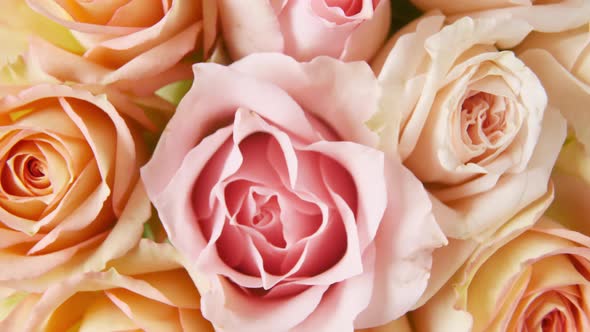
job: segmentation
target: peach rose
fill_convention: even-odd
[[[430,331],[478,332],[511,331],[588,331],[590,327],[590,238],[580,233],[567,229],[547,218],[540,219],[534,227],[522,232],[523,224],[529,224],[525,213],[479,247],[450,281],[428,302],[413,314],[417,332]],[[579,225],[588,219],[576,220]]]
[[[29,293],[13,290],[2,299],[0,292],[0,329],[4,332],[66,331],[160,331],[173,332],[177,331],[198,332],[213,331],[212,325],[202,317],[199,308],[199,294],[189,274],[183,267],[181,259],[169,244],[159,244],[143,239],[135,249],[125,256],[110,262],[105,272],[91,272],[71,276],[67,279],[53,285],[42,293]]]
[[[0,157],[3,166],[0,170],[0,279],[6,286],[24,282],[33,288],[43,288],[56,279],[62,278],[73,271],[101,269],[107,259],[122,255],[136,244],[141,235],[143,222],[150,216],[150,203],[139,180],[139,167],[146,159],[143,143],[132,123],[127,123],[110,101],[103,95],[95,95],[79,87],[45,84],[26,87],[0,88]]]
[[[43,0],[25,0],[30,7],[42,15],[68,28],[79,43],[78,49],[69,52],[51,43],[38,38],[33,39],[30,48],[31,61],[35,63],[50,75],[62,81],[71,81],[92,84],[110,84],[116,82],[121,82],[142,80],[142,86],[135,89],[152,90],[190,74],[190,63],[180,63],[183,58],[192,54],[205,53],[206,57],[215,43],[217,10],[215,0],[133,0],[129,1]]]
[[[546,193],[550,174],[566,134],[565,122],[555,110],[546,108],[546,94],[537,77],[511,51],[500,51],[493,45],[498,41],[520,39],[526,32],[527,24],[521,21],[465,18],[443,28],[444,16],[433,14],[421,18],[404,29],[389,42],[373,64],[384,90],[381,106],[382,111],[370,121],[370,126],[380,134],[384,148],[397,150],[406,165],[425,185],[431,194],[436,218],[447,236],[463,239],[484,237],[492,233],[523,208]]]
[[[529,35],[525,40],[516,50],[519,56],[535,73],[541,81],[547,93],[550,105],[558,109],[564,116],[575,133],[576,137],[585,147],[586,153],[590,154],[590,110],[580,106],[590,104],[590,33],[588,23],[590,23],[590,13],[585,23],[574,29],[559,33],[541,33],[535,32]]]
[[[275,53],[259,54],[244,58],[227,67],[214,64],[195,64],[195,81],[166,128],[151,159],[142,170],[142,177],[171,241],[196,269],[203,313],[218,329],[225,331],[347,331],[381,325],[401,316],[417,301],[428,281],[431,251],[446,242],[430,212],[430,202],[421,184],[393,157],[374,148],[378,139],[363,123],[377,110],[378,84],[366,62],[345,63],[328,57],[320,57],[308,63],[299,63],[287,56]]]
[[[588,22],[590,15],[590,3],[586,0],[558,0],[546,1],[524,0],[487,0],[483,1],[457,0],[450,1],[446,0],[411,0],[416,6],[423,10],[439,10],[450,16],[450,21],[454,21],[464,16],[469,16],[473,18],[480,18],[487,17],[526,21],[529,24],[528,31],[557,32],[568,30]]]
[[[322,55],[349,61],[370,59],[382,44],[387,35],[391,22],[390,1],[384,0],[261,0],[246,1],[238,0],[219,0],[220,12],[223,35],[231,56],[236,59],[258,52],[282,52],[301,61],[307,61]]]

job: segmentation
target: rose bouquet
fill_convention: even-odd
[[[0,0],[0,332],[205,331],[330,331],[472,332],[487,331],[590,331],[590,0],[532,1],[336,0]]]

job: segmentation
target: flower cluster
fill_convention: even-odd
[[[51,331],[385,332],[590,331],[590,105],[590,1],[300,0],[3,0],[0,4],[0,258],[0,332]]]

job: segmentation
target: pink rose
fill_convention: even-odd
[[[148,191],[173,244],[193,263],[197,273],[203,313],[217,328],[226,331],[346,331],[380,325],[403,315],[420,297],[429,276],[432,250],[446,242],[432,216],[430,202],[421,184],[395,159],[373,148],[379,139],[363,124],[377,109],[378,85],[366,62],[344,63],[324,56],[303,64],[281,54],[255,54],[226,67],[213,64],[195,64],[195,82],[165,130],[151,160],[141,171]]]
[[[370,59],[382,44],[387,35],[391,19],[390,1],[384,0],[281,0],[277,1],[261,0],[248,1],[236,0],[220,0],[220,15],[224,38],[231,55],[236,59],[257,52],[282,52],[302,61],[306,61],[321,55],[331,56],[345,61],[364,60]]]
[[[178,79],[184,74],[190,74],[190,65],[180,63],[183,58],[193,52],[203,52],[208,54],[215,42],[217,9],[214,0],[180,0],[164,1],[142,0],[121,1],[49,0],[26,0],[30,7],[42,15],[68,28],[79,44],[76,50],[66,50],[41,39],[34,39],[31,44],[30,57],[48,74],[63,81],[72,81],[84,83],[108,84],[120,81],[151,79],[148,82],[144,81],[141,88],[147,89],[146,84],[160,86]],[[34,20],[30,25],[40,22],[45,18],[28,15],[25,19]]]

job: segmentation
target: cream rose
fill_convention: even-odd
[[[416,331],[492,332],[499,331],[586,331],[590,329],[590,305],[588,295],[590,291],[590,238],[580,233],[569,230],[549,219],[543,218],[532,228],[522,232],[523,227],[528,227],[531,215],[524,212],[493,237],[481,245],[449,282],[428,302],[413,314]],[[580,219],[575,221],[579,226],[588,219]]]
[[[146,159],[143,143],[131,120],[128,124],[105,95],[95,95],[81,88],[61,85],[44,84],[27,87],[2,88],[0,103],[0,157],[3,166],[0,170],[0,279],[5,285],[26,284],[33,288],[40,288],[75,271],[100,269],[108,259],[122,255],[135,245],[141,236],[143,223],[150,216],[150,203],[139,180],[139,167]]]
[[[391,22],[391,4],[389,0],[265,0],[219,0],[223,35],[230,53],[235,60],[256,52],[282,52],[301,61],[308,61],[318,56],[329,56],[347,61],[366,60],[372,58],[387,36]]]
[[[527,31],[527,25],[524,21],[464,18],[448,26],[443,27],[445,16],[434,14],[419,19],[403,30],[389,42],[373,64],[384,90],[381,106],[382,111],[370,121],[370,127],[380,133],[383,147],[397,150],[406,165],[425,185],[431,194],[435,215],[447,236],[464,239],[475,237],[482,238],[496,230],[520,210],[546,193],[550,173],[566,133],[565,123],[559,114],[551,109],[546,109],[546,94],[537,77],[511,51],[500,51],[493,45],[499,41],[520,40]]]
[[[33,38],[30,47],[30,60],[51,76],[63,81],[71,81],[92,84],[106,84],[142,80],[141,86],[130,85],[137,90],[152,90],[191,74],[190,63],[181,63],[182,59],[188,55],[201,53],[208,57],[216,38],[216,25],[217,9],[216,2],[212,0],[182,0],[160,1],[147,0],[115,1],[56,0],[52,1],[36,0],[26,0],[27,4],[38,13],[68,28],[78,42],[78,48],[66,50],[41,38]],[[28,25],[35,25],[40,18],[29,15],[24,18],[35,20]]]
[[[469,16],[473,18],[480,18],[487,17],[526,21],[528,24],[528,31],[556,32],[568,30],[588,22],[590,15],[590,2],[583,0],[558,0],[546,1],[524,0],[487,0],[483,1],[457,0],[450,1],[446,0],[411,0],[416,6],[423,10],[439,10],[450,16],[450,20],[454,21],[464,16]]]
[[[588,24],[590,20],[590,13],[585,24],[574,29],[559,33],[531,33],[516,50],[519,56],[535,73],[541,81],[547,92],[550,105],[558,109],[564,116],[575,133],[578,140],[584,145],[586,152],[590,155],[590,112],[587,107],[580,106],[590,104],[590,33]]]
[[[125,256],[110,262],[105,272],[90,272],[78,275],[73,275],[61,282],[54,284],[43,293],[28,293],[21,290],[5,290],[4,294],[0,293],[0,329],[4,332],[65,331],[161,331],[174,332],[178,331],[195,332],[213,331],[212,325],[202,317],[199,308],[199,294],[176,251],[169,244],[159,244],[143,239],[136,248]]]

